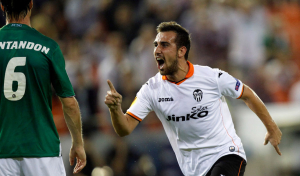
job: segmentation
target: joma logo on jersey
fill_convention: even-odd
[[[171,120],[176,122],[183,121],[189,121],[191,119],[197,119],[205,117],[208,115],[207,107],[204,107],[200,106],[199,108],[195,107],[193,107],[191,113],[189,114],[184,115],[186,116],[177,116],[173,114],[174,115],[168,116],[167,121],[171,121]]]
[[[159,97],[158,102],[165,102],[174,101],[172,97],[168,98],[160,98]]]

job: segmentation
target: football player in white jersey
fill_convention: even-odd
[[[246,156],[240,139],[236,134],[230,113],[226,102],[224,96],[228,96],[233,98],[242,99],[251,110],[261,119],[267,130],[265,138],[265,145],[269,142],[273,145],[277,153],[281,156],[281,153],[278,146],[280,142],[282,133],[268,112],[264,104],[251,88],[245,85],[239,80],[233,77],[229,74],[223,71],[205,66],[194,65],[188,61],[188,56],[191,41],[189,32],[184,28],[175,22],[163,22],[157,28],[157,34],[154,44],[154,57],[156,61],[159,72],[146,83],[141,88],[131,106],[125,114],[121,109],[122,97],[115,89],[112,83],[108,80],[110,89],[106,96],[105,102],[109,109],[114,129],[119,136],[124,136],[129,135],[142,120],[146,117],[149,112],[154,111],[162,123],[168,138],[174,151],[180,167],[184,175],[189,176],[243,176],[245,171],[246,163]]]

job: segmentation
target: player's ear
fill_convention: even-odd
[[[29,4],[29,9],[31,10],[33,7],[33,0],[31,0]]]
[[[1,2],[1,8],[4,13],[4,7]]]
[[[184,57],[187,51],[187,48],[184,46],[183,46],[179,48],[178,53],[178,57]]]

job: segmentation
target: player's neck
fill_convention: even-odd
[[[16,23],[23,24],[27,25],[31,27],[30,16],[30,12],[24,17],[26,18],[21,19],[23,18],[20,18],[17,20],[13,18],[9,19],[7,17],[6,21],[6,24]]]
[[[178,68],[177,72],[172,75],[166,75],[166,76],[169,81],[178,82],[184,79],[186,76],[189,70],[189,66],[186,60],[185,59],[181,62],[178,62]]]

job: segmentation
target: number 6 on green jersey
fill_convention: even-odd
[[[15,72],[14,71],[17,66],[25,66],[26,62],[26,57],[14,57],[8,62],[7,67],[5,72],[4,83],[4,94],[6,98],[7,99],[11,101],[17,101],[19,100],[24,96],[26,87],[26,78],[24,74],[25,73]],[[18,82],[18,86],[17,90],[14,91],[12,86],[14,81]]]

